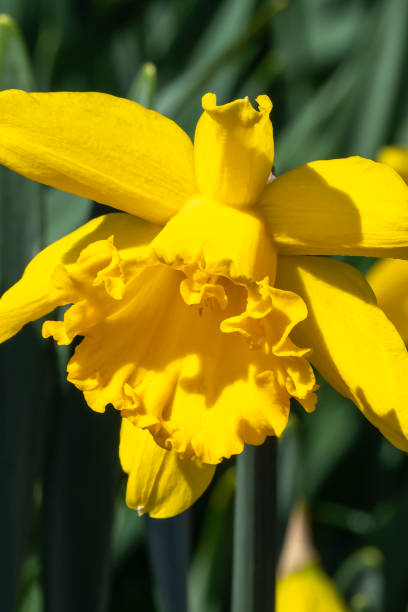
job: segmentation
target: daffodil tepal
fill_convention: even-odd
[[[408,261],[395,259],[384,259],[377,262],[372,266],[367,275],[367,279],[375,294],[378,303],[397,329],[406,343],[408,343]],[[378,160],[390,166],[408,183],[408,148],[399,146],[387,146],[380,151]]]
[[[387,166],[357,157],[310,163],[271,180],[274,149],[269,97],[258,96],[258,111],[244,98],[218,107],[214,93],[205,95],[193,143],[174,122],[133,102],[99,93],[26,93],[18,90],[0,93],[0,162],[29,178],[104,203],[122,211],[98,217],[43,250],[29,264],[23,276],[0,300],[0,340],[5,341],[27,323],[45,315],[60,305],[70,305],[62,321],[45,321],[42,334],[64,345],[82,337],[68,365],[68,379],[83,392],[89,407],[102,413],[110,403],[123,415],[119,456],[128,475],[127,503],[156,517],[172,516],[188,507],[207,488],[218,462],[242,451],[245,444],[262,444],[266,436],[281,435],[288,421],[290,398],[295,398],[309,412],[316,406],[316,387],[312,363],[335,388],[354,401],[367,418],[398,448],[408,450],[408,356],[401,338],[379,308],[367,283],[356,269],[324,255],[347,254],[404,258],[408,256],[408,186]]]

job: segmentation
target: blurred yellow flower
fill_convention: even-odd
[[[276,585],[276,612],[347,612],[346,606],[340,593],[333,582],[322,568],[318,559],[318,553],[314,547],[306,507],[304,502],[298,502],[294,507],[290,515],[278,566],[278,579]]]
[[[408,182],[408,149],[404,147],[398,146],[388,146],[383,148],[380,152],[378,156],[379,161],[388,165],[398,172],[405,181]]]
[[[369,271],[367,278],[377,297],[379,305],[394,324],[398,330],[405,342],[408,342],[408,262],[404,260],[392,259],[385,259],[376,263]],[[401,147],[390,146],[383,148],[379,155],[379,160],[387,164],[395,169],[408,184],[408,149]]]
[[[377,298],[378,304],[396,327],[405,342],[408,342],[408,262],[404,260],[383,259],[375,263],[369,271],[367,275],[367,279],[373,290]]]
[[[397,447],[408,450],[408,355],[399,336],[377,305],[367,284],[357,269],[320,255],[344,254],[408,257],[408,188],[389,167],[358,157],[310,163],[268,182],[274,156],[270,99],[259,95],[257,112],[246,98],[218,107],[214,93],[205,95],[194,143],[173,121],[130,101],[98,93],[26,93],[18,90],[0,93],[0,162],[29,178],[107,204],[124,212],[102,215],[43,250],[29,264],[23,276],[0,300],[0,341],[10,338],[26,323],[43,316],[59,305],[71,304],[62,321],[45,321],[42,334],[66,345],[76,336],[83,337],[68,365],[68,379],[82,391],[91,408],[102,413],[110,403],[123,415],[120,456],[128,477],[127,504],[157,517],[174,515],[189,506],[209,484],[218,461],[242,451],[244,444],[261,444],[268,435],[280,435],[287,424],[291,396],[297,399],[308,412],[314,409],[316,398],[312,363],[335,388],[352,399],[369,420]]]
[[[276,612],[347,612],[347,609],[343,601],[333,583],[317,563],[313,563],[277,581],[276,594]]]

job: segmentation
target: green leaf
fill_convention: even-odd
[[[378,5],[379,11],[377,20],[371,34],[371,50],[368,70],[363,73],[358,91],[358,100],[355,108],[363,108],[365,112],[361,112],[350,139],[350,151],[356,151],[361,155],[375,156],[379,148],[387,139],[387,132],[389,128],[395,103],[399,90],[400,75],[406,69],[405,60],[406,25],[408,21],[408,3],[404,0],[389,0]]]
[[[49,353],[46,346],[38,344],[38,330],[33,326],[27,326],[19,335],[0,346],[0,384],[1,396],[0,409],[2,426],[0,430],[0,539],[2,543],[0,554],[0,591],[2,595],[2,610],[11,612],[15,609],[22,565],[25,553],[31,513],[34,481],[39,476],[43,455],[50,385],[47,375],[49,363]],[[41,246],[42,236],[41,187],[5,169],[0,168],[0,287],[1,293],[20,277],[27,263]],[[32,78],[25,49],[16,25],[8,15],[1,15],[0,20],[0,87],[31,88]]]
[[[0,89],[19,88],[29,90],[33,88],[33,77],[26,50],[19,31],[13,19],[8,14],[0,14]]]
[[[39,346],[37,335],[32,327],[28,327],[15,337],[0,346],[0,387],[1,391],[0,416],[2,425],[0,429],[0,537],[2,544],[0,551],[0,578],[1,608],[3,612],[14,612],[20,580],[20,573],[27,546],[33,495],[33,486],[35,479],[39,477],[43,457],[48,416],[49,396],[49,382],[47,375],[49,366],[45,350]]]
[[[242,453],[237,456],[237,478],[234,515],[232,602],[232,612],[274,612],[276,563],[277,544],[276,539],[276,514],[277,504],[276,477],[277,437],[271,436],[260,446],[247,445]]]
[[[62,43],[62,33],[61,28],[54,24],[46,21],[41,23],[39,32],[37,38],[34,54],[34,65],[36,77],[40,90],[49,90],[51,81],[52,74],[57,55]]]
[[[405,469],[400,475],[401,479],[398,486],[392,488],[392,497],[386,500],[377,493],[379,501],[375,509],[375,514],[379,523],[379,527],[372,541],[382,552],[385,562],[383,567],[386,581],[386,591],[384,612],[398,612],[406,606],[408,594],[406,575],[406,548],[404,544],[408,537],[408,525],[407,521],[408,505],[408,498],[406,487],[407,462],[405,457],[404,465]]]
[[[160,612],[187,612],[187,574],[189,562],[190,544],[190,512],[188,511],[169,519],[154,519],[146,517],[149,556],[153,573],[156,592],[156,598]]]
[[[24,564],[22,573],[20,602],[18,608],[18,612],[43,612],[44,607],[43,594],[41,586],[41,562],[38,554],[31,554],[26,559]]]
[[[44,243],[47,245],[59,239],[65,235],[73,231],[88,221],[91,209],[91,202],[81,197],[51,188],[44,188]]]
[[[302,454],[301,439],[301,424],[295,415],[291,414],[290,420],[283,434],[282,438],[278,439],[278,454],[277,467],[278,471],[277,488],[277,508],[278,518],[282,534],[291,510],[295,504],[299,499],[304,497],[304,458]]]
[[[318,404],[314,413],[302,415],[304,435],[303,469],[305,488],[308,499],[313,498],[327,479],[331,476],[339,462],[352,447],[358,437],[363,420],[355,407],[350,401],[336,393],[326,382],[319,377],[318,382],[320,386],[318,393]]]
[[[48,610],[62,612],[87,612],[105,609],[108,599],[111,562],[111,537],[115,496],[117,492],[119,472],[118,458],[119,414],[113,411],[97,415],[87,407],[80,392],[70,385],[64,388],[62,396],[55,398],[52,443],[49,453],[44,483],[43,513],[45,529],[44,538],[44,580],[45,598]]]
[[[143,64],[131,85],[128,96],[129,99],[137,102],[147,108],[155,108],[155,102],[157,79],[157,74],[155,65],[149,62]]]
[[[251,31],[253,12],[255,4],[254,0],[226,0],[217,5],[215,13],[211,13],[211,19],[201,31],[201,35],[198,39],[184,71],[176,78],[162,88],[158,100],[158,111],[175,119],[189,131],[197,121],[201,97],[206,91],[216,90],[220,99],[230,92],[242,65],[243,53],[248,53],[252,58],[253,48],[250,44],[252,37],[256,38],[258,31],[257,27]],[[236,61],[239,56],[240,62]]]
[[[233,501],[235,489],[235,467],[228,467],[218,479],[212,488],[207,505],[198,543],[191,564],[189,575],[189,612],[220,612],[228,607],[230,587],[230,570],[232,559],[232,521]]]
[[[113,564],[115,567],[124,562],[131,553],[133,549],[140,545],[143,539],[145,531],[145,523],[137,514],[135,510],[127,507],[122,496],[119,496],[116,501],[115,518],[112,539],[112,550]]]

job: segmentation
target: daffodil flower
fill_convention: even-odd
[[[27,177],[121,210],[93,220],[43,250],[29,264],[22,278],[0,300],[0,340],[5,341],[25,324],[54,310],[57,306],[71,304],[62,321],[46,321],[43,326],[43,337],[51,336],[60,344],[69,344],[76,335],[83,337],[68,365],[68,380],[83,392],[89,406],[100,413],[111,403],[123,416],[120,449],[121,462],[128,475],[127,504],[157,517],[171,516],[187,508],[207,487],[220,460],[241,452],[245,444],[261,445],[267,436],[281,435],[287,423],[291,397],[299,401],[308,412],[314,410],[316,399],[312,363],[337,390],[351,398],[368,419],[397,447],[408,450],[408,356],[402,340],[376,303],[372,292],[358,270],[324,255],[343,254],[408,257],[408,188],[389,167],[358,157],[310,163],[268,182],[275,154],[268,96],[257,97],[258,111],[245,98],[217,107],[215,94],[205,94],[193,145],[188,136],[172,121],[133,102],[99,93],[37,93],[6,91],[0,94],[0,162]]]
[[[348,609],[334,584],[317,562],[316,562],[297,570],[297,571],[278,580],[276,586],[276,612],[287,612],[294,609],[298,612],[347,612]]]
[[[313,544],[309,522],[304,502],[300,502],[295,506],[290,514],[277,570],[278,578],[276,585],[276,612],[283,612],[295,611],[300,612],[347,612],[347,607],[335,584],[325,572],[319,561],[319,555]]]
[[[380,152],[378,156],[378,160],[382,163],[386,164],[393,168],[404,179],[407,184],[408,182],[408,148],[400,146],[385,146]]]
[[[408,261],[404,260],[383,259],[374,264],[367,274],[367,279],[375,294],[378,303],[385,313],[395,326],[405,342],[408,343]]]

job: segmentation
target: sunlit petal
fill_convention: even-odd
[[[140,515],[146,513],[155,518],[168,518],[187,510],[205,490],[211,482],[215,469],[214,465],[207,465],[194,458],[190,460],[182,460],[176,452],[164,450],[157,445],[150,433],[135,427],[126,419],[122,419],[120,442],[120,457],[123,469],[129,474],[126,493],[126,502],[129,507],[137,509]]]
[[[267,186],[259,203],[259,207],[279,251],[284,254],[343,254],[408,258],[408,187],[397,173],[388,166],[358,157],[312,162],[288,172],[275,180]]]
[[[182,207],[185,201],[196,191],[194,175],[193,146],[189,138],[174,122],[134,102],[105,94],[68,92],[46,93],[30,93],[14,90],[0,92],[0,162],[29,178],[128,212],[156,223],[164,222]]]
[[[392,146],[388,146],[381,150],[378,156],[378,161],[391,166],[408,184],[408,149],[403,147]]]
[[[393,323],[406,343],[408,340],[408,262],[404,260],[385,259],[378,262],[372,267],[367,275],[367,279],[377,298],[378,304]]]
[[[345,396],[350,397],[362,412],[394,445],[403,450],[408,451],[408,354],[400,335],[376,303],[375,297],[366,281],[357,269],[338,261],[327,258],[311,257],[281,257],[279,261],[277,285],[286,289],[294,291],[306,301],[309,317],[294,329],[293,336],[298,343],[310,346],[313,350],[310,360],[328,382]]]

